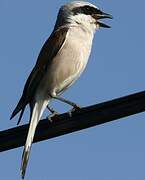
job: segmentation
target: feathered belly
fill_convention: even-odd
[[[57,82],[58,86],[57,86],[55,91],[57,92],[55,93],[59,93],[66,90],[69,87],[79,78],[85,67],[85,64],[80,60],[78,61],[73,62],[75,63],[70,63],[70,67],[68,69],[66,66],[66,71],[63,73],[62,71],[63,78],[62,76],[62,80],[61,78],[57,76],[57,80],[56,78]]]
[[[72,37],[71,33],[70,35],[70,39],[68,36],[68,39],[63,46],[56,56],[53,60],[47,71],[44,82],[48,84],[46,85],[45,83],[46,91],[50,94],[58,94],[64,91],[78,79],[81,74],[84,70],[88,61],[89,55],[90,55],[91,45],[91,44],[92,41],[90,39],[87,43],[85,37],[83,40],[79,41],[78,42],[78,37]],[[85,42],[84,40],[85,38]]]
[[[81,74],[84,70],[86,66],[88,59],[88,57],[83,57],[83,52],[80,51],[79,53],[75,53],[74,55],[68,55],[65,61],[65,57],[64,57],[58,68],[56,72],[55,71],[54,86],[54,90],[56,93],[57,94],[63,91],[64,91],[70,86],[79,78]],[[73,53],[72,51],[71,53]]]
[[[62,55],[58,56],[55,58],[53,63],[48,70],[44,81],[42,81],[46,84],[44,85],[48,94],[58,94],[64,91],[70,86],[78,79],[85,68],[87,63],[87,59],[85,59],[81,57],[81,52],[79,56],[75,55],[77,54],[73,55],[73,53],[67,54],[69,55],[60,54]]]

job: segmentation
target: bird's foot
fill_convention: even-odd
[[[50,121],[52,123],[54,121],[51,119],[59,115],[59,113],[55,111],[47,117],[48,121]]]
[[[72,113],[80,109],[81,109],[81,107],[77,105],[75,105],[72,109],[67,112],[70,118],[71,116],[72,118]]]

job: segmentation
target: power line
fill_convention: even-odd
[[[40,121],[40,122],[37,128],[34,140],[34,142],[37,142],[45,140],[56,137],[62,135],[70,133],[83,129],[87,128],[108,122],[115,120],[138,113],[145,111],[145,91],[123,97],[109,101],[83,108],[73,113],[72,117],[69,117],[68,114],[62,114],[56,117],[52,118],[53,122],[52,123],[47,120],[47,119]],[[12,149],[17,148],[24,145],[25,143],[26,138],[28,129],[28,124],[21,126],[3,131],[0,132],[0,152],[1,152]]]

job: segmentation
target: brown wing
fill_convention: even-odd
[[[49,38],[45,43],[42,48],[39,55],[35,66],[29,76],[26,82],[23,92],[22,96],[15,109],[12,114],[10,119],[12,119],[17,113],[21,111],[21,113],[18,122],[19,123],[21,119],[25,108],[27,104],[31,102],[31,99],[35,93],[36,90],[39,84],[39,83],[43,77],[43,76],[45,73],[47,68],[51,62],[53,58],[57,55],[58,51],[60,50],[63,45],[65,41],[68,30],[68,28],[64,27],[65,28],[61,28],[56,31],[53,32]]]

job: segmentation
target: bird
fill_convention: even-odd
[[[74,110],[80,107],[76,104],[62,97],[61,94],[73,84],[80,76],[84,70],[87,64],[90,55],[94,37],[95,31],[101,28],[109,28],[111,27],[100,20],[107,18],[112,19],[112,15],[104,12],[99,8],[95,5],[89,2],[83,1],[72,1],[61,6],[59,10],[54,28],[49,38],[47,39],[39,53],[36,63],[29,76],[25,84],[22,95],[19,101],[10,118],[11,119],[19,113],[20,113],[18,124],[21,120],[25,109],[28,104],[30,108],[30,119],[28,133],[22,156],[21,173],[22,179],[24,179],[29,158],[31,148],[35,133],[36,128],[41,118],[44,111],[47,107],[53,114],[54,110],[49,107],[50,100],[56,100],[61,101],[68,104],[72,106]]]

